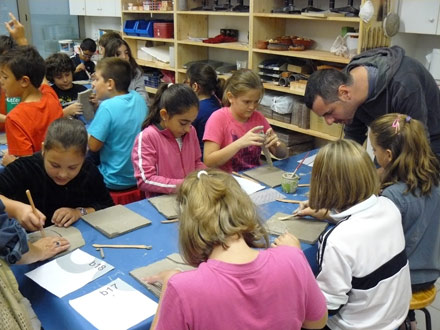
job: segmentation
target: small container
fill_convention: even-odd
[[[127,10],[131,10],[129,11],[133,10],[133,3],[128,3],[127,6]]]
[[[296,192],[298,185],[299,180],[299,176],[296,174],[292,176],[292,173],[286,172],[282,174],[281,186],[283,192],[291,194],[295,192]]]

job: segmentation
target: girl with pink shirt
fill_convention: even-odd
[[[264,144],[275,157],[284,159],[287,155],[287,147],[281,143],[264,116],[257,111],[255,111],[264,92],[263,86],[258,75],[248,69],[242,69],[235,72],[226,84],[223,99],[224,107],[218,110],[211,115],[206,125],[203,138],[204,144],[204,162],[209,167],[217,167],[228,172],[246,170],[260,165],[261,148]]]
[[[254,204],[232,176],[222,171],[210,169],[191,173],[180,186],[177,197],[180,223],[179,230],[179,240],[181,253],[185,261],[198,269],[182,272],[175,270],[166,271],[145,280],[151,283],[159,281],[163,283],[159,306],[151,329],[262,329],[321,329],[327,321],[327,310],[325,299],[316,282],[307,260],[301,250],[299,241],[292,235],[284,234],[292,246],[283,246],[280,242],[276,247],[268,248],[268,236],[260,221]]]
[[[147,198],[159,194],[168,194],[175,193],[177,187],[189,173],[197,169],[206,168],[201,161],[201,153],[196,131],[191,124],[196,118],[198,113],[199,101],[196,95],[190,87],[183,84],[163,84],[158,90],[151,106],[149,114],[142,127],[142,132],[136,137],[132,153],[132,160],[138,188],[145,193]]]

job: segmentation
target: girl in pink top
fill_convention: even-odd
[[[209,167],[218,167],[228,172],[246,170],[260,165],[261,148],[264,144],[272,154],[279,158],[284,158],[287,154],[287,148],[278,138],[263,115],[255,111],[264,92],[263,86],[258,75],[246,68],[235,72],[227,82],[224,93],[223,102],[226,107],[220,109],[213,113],[207,122],[203,139],[204,143],[204,162]]]
[[[312,272],[296,238],[289,234],[287,240],[295,246],[280,246],[259,250],[254,248],[268,248],[268,236],[258,217],[255,206],[232,176],[222,171],[211,169],[191,173],[180,186],[177,199],[179,204],[179,240],[181,253],[187,263],[198,268],[191,271],[181,272],[177,270],[166,271],[147,279],[150,283],[161,281],[163,285],[159,306],[151,329],[297,329],[320,329],[325,325],[327,318],[327,311],[325,299],[316,282]]]
[[[183,84],[163,84],[158,90],[151,106],[149,114],[143,125],[143,131],[136,137],[132,153],[132,160],[134,168],[134,172],[138,187],[149,197],[159,194],[166,194],[175,193],[177,187],[189,173],[197,169],[206,168],[201,161],[201,153],[196,131],[191,124],[197,118],[199,103],[198,98],[191,88]]]

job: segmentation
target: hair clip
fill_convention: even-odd
[[[207,171],[203,170],[201,170],[197,173],[197,177],[199,180],[202,174],[204,175],[208,175]]]
[[[412,118],[410,118],[412,117],[408,115],[409,116],[406,116],[405,120],[408,124]]]
[[[399,133],[400,129],[400,125],[399,120],[400,120],[400,116],[396,116],[398,117],[393,121],[392,126],[394,129],[395,127],[395,132],[396,134]]]
[[[174,84],[172,83],[170,83],[167,85],[167,89],[168,88]]]

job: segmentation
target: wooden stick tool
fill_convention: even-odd
[[[299,204],[304,201],[297,200],[281,199],[277,199],[277,201],[287,203]]]
[[[27,189],[26,192],[27,197],[32,208],[33,212],[38,219],[38,214],[34,203],[32,198],[31,193],[29,189]],[[41,235],[43,238],[47,236],[46,235],[44,228],[42,227],[40,230]]]
[[[131,249],[129,248],[138,249],[145,249],[149,250],[152,249],[152,246],[148,245],[121,245],[103,244],[93,244],[91,245],[95,248],[126,248]]]
[[[165,224],[178,222],[180,220],[176,218],[174,219],[162,220],[161,223]]]

